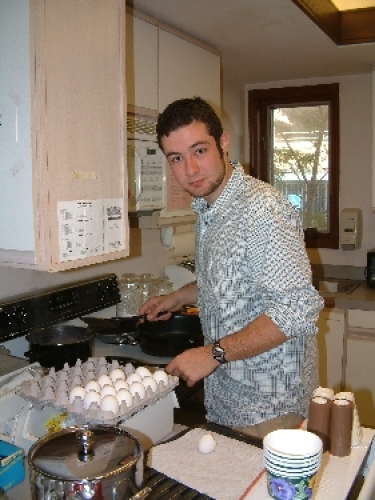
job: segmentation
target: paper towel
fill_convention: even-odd
[[[189,256],[195,255],[195,231],[189,231],[185,232],[175,233],[172,228],[162,228],[161,233],[161,241],[164,247],[170,251],[170,257]]]

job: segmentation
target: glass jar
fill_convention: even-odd
[[[124,317],[135,316],[139,314],[140,303],[141,297],[139,284],[135,282],[127,282],[125,281],[119,284],[120,296],[120,302],[116,306],[116,311],[117,317]]]

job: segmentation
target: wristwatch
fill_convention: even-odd
[[[228,362],[227,361],[225,357],[225,352],[224,348],[220,345],[220,341],[214,341],[212,351],[213,358],[219,362],[220,364],[224,364]]]

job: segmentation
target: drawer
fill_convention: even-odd
[[[360,328],[367,329],[375,329],[375,311],[371,311],[356,309],[348,309],[348,327]]]

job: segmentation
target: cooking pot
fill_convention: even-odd
[[[176,313],[168,320],[150,321],[145,320],[143,323],[138,323],[139,335],[139,344],[142,351],[148,354],[158,356],[174,357],[189,348],[203,346],[203,335],[199,315]]]
[[[28,455],[28,461],[30,468],[30,481],[33,500],[78,500],[82,499],[103,500],[136,500],[147,497],[151,488],[145,488],[136,493],[137,489],[143,483],[143,455],[140,443],[133,435],[121,428],[103,425],[90,426],[86,425],[68,428],[45,436],[38,440],[30,449]]]
[[[55,367],[56,370],[62,369],[67,362],[72,367],[79,358],[84,363],[92,354],[92,343],[94,334],[91,330],[86,328],[68,325],[57,325],[36,330],[27,335],[26,338],[30,344],[30,350],[24,354],[29,358],[31,363],[38,362],[44,367],[48,368]]]

